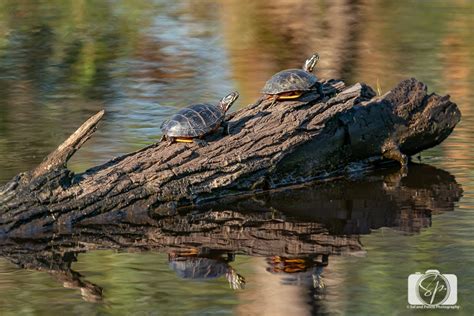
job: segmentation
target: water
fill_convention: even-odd
[[[307,188],[255,198],[263,210],[254,213],[256,205],[240,202],[224,226],[207,210],[174,218],[181,232],[170,219],[154,218],[145,235],[120,237],[131,243],[124,248],[110,243],[103,249],[82,253],[79,246],[84,243],[106,245],[106,240],[89,240],[87,234],[74,234],[69,238],[53,236],[18,247],[3,244],[0,262],[0,315],[71,313],[78,314],[270,314],[411,314],[406,307],[407,275],[433,268],[458,275],[460,315],[473,315],[474,253],[474,162],[474,103],[474,1],[303,1],[154,1],[144,2],[90,1],[2,1],[0,8],[0,177],[2,184],[13,176],[36,165],[87,118],[104,107],[108,113],[93,137],[74,157],[68,166],[77,172],[156,141],[160,136],[159,126],[166,117],[192,102],[217,100],[235,88],[242,93],[237,108],[253,102],[267,78],[280,69],[296,67],[315,50],[321,55],[317,76],[341,78],[350,84],[361,80],[385,92],[405,77],[415,77],[440,94],[449,93],[464,115],[452,135],[439,146],[422,153],[422,162],[431,166],[412,167],[407,178],[397,181],[396,169],[364,179]],[[169,253],[186,260],[181,251],[193,252],[195,248],[207,251],[216,266],[230,267],[246,279],[244,290],[231,290],[224,274],[205,280],[182,279],[171,267]],[[322,252],[330,253],[327,263],[318,255]],[[231,221],[238,221],[245,229],[237,230]],[[320,276],[325,287],[312,282]],[[235,253],[235,261],[228,260],[227,253]]]

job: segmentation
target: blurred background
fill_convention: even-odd
[[[378,231],[364,238],[368,259],[340,259],[339,277],[347,279],[346,305],[337,305],[337,310],[364,310],[372,295],[382,295],[388,289],[375,281],[385,283],[402,278],[400,293],[404,294],[408,270],[391,277],[395,264],[383,260],[389,250],[411,258],[425,269],[437,264],[455,273],[456,267],[471,275],[471,295],[474,239],[472,232],[474,203],[474,42],[474,1],[468,0],[332,0],[289,0],[255,1],[247,0],[125,1],[1,0],[0,5],[0,185],[21,171],[29,170],[36,165],[90,116],[103,108],[107,113],[94,136],[73,158],[68,166],[77,172],[157,141],[161,135],[159,127],[164,120],[182,107],[195,102],[216,102],[233,89],[242,94],[233,111],[254,102],[265,82],[275,72],[287,68],[299,68],[310,54],[318,51],[321,57],[315,73],[320,78],[342,78],[348,85],[361,81],[386,92],[402,79],[415,77],[428,85],[430,91],[450,95],[463,114],[462,122],[443,144],[422,154],[423,161],[450,172],[463,187],[464,196],[454,212],[434,217],[433,227],[416,236],[399,233]],[[83,256],[82,267],[98,267],[93,273],[100,274],[100,266],[117,267],[106,283],[111,285],[126,269],[131,277],[136,265],[148,266],[165,258],[161,255],[136,256],[92,253]],[[36,272],[18,271],[0,260],[0,286],[2,293],[24,286],[25,278],[38,279],[37,301],[42,301],[41,293],[47,286],[50,299],[56,295],[54,283],[43,280],[49,277]],[[230,312],[236,303],[234,296],[224,299],[220,311]],[[10,296],[8,306],[18,305],[29,298],[19,293]],[[145,289],[127,288],[131,305]],[[364,294],[356,291],[357,286],[365,286],[370,278],[373,288]],[[242,261],[243,269],[252,269],[252,257]],[[78,298],[71,293],[61,300],[77,303]],[[40,311],[40,305],[31,304],[26,312]],[[296,302],[300,312],[307,311],[305,302]],[[256,278],[265,279],[265,274],[255,273]],[[460,284],[467,283],[458,275]],[[406,249],[411,243],[417,247]]]

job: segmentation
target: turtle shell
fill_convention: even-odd
[[[162,124],[161,129],[164,134],[170,137],[197,137],[202,136],[210,132],[219,126],[222,122],[224,118],[224,113],[216,106],[209,104],[195,104],[182,109]]]
[[[224,275],[228,272],[228,266],[225,262],[218,260],[207,258],[189,258],[186,260],[174,260],[169,263],[171,269],[175,271],[178,276],[184,279],[208,279],[217,278]]]
[[[311,73],[305,71],[301,69],[287,69],[279,72],[272,76],[266,83],[264,87],[261,92],[264,94],[278,94],[286,92],[299,91],[307,91],[311,90],[318,81],[317,77]]]

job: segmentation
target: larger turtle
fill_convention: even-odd
[[[281,71],[272,76],[266,83],[261,92],[274,100],[278,100],[297,99],[306,92],[316,90],[322,97],[323,95],[322,85],[318,80],[318,79],[312,72],[314,68],[319,60],[319,55],[316,53],[307,59],[302,69],[289,69]]]
[[[238,92],[235,91],[222,98],[219,104],[215,105],[204,103],[194,104],[182,109],[168,120],[163,123],[161,127],[163,134],[162,140],[167,140],[171,142],[182,142],[187,143],[196,142],[202,144],[206,144],[201,138],[206,135],[217,130],[223,125],[225,116],[226,113],[239,96]]]
[[[290,282],[295,282],[299,283],[309,276],[312,278],[314,290],[322,290],[325,286],[322,276],[323,270],[328,264],[328,259],[329,255],[322,253],[320,261],[316,260],[317,258],[313,256],[309,256],[290,258],[289,257],[275,256],[267,259],[268,264],[271,266],[267,268],[267,271],[274,273],[280,273],[293,274],[295,279],[285,278]]]

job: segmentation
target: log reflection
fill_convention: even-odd
[[[193,211],[164,214],[157,210],[145,210],[139,207],[107,213],[82,221],[80,225],[68,230],[23,239],[18,237],[0,239],[0,255],[22,268],[46,271],[66,287],[80,289],[83,299],[90,301],[99,301],[102,297],[102,289],[71,269],[71,264],[81,252],[102,249],[113,249],[132,252],[155,251],[168,253],[171,268],[184,278],[226,277],[233,289],[244,288],[246,276],[241,276],[230,264],[235,255],[245,255],[267,257],[268,271],[275,273],[286,273],[296,280],[312,277],[315,294],[325,286],[321,275],[323,268],[330,263],[329,256],[350,253],[359,253],[365,251],[358,237],[380,227],[388,227],[408,233],[415,233],[431,225],[431,213],[451,211],[462,194],[462,189],[453,176],[447,172],[430,166],[412,164],[405,178],[395,170],[387,170],[359,179],[333,181],[328,183],[282,190],[245,198],[231,199]]]

